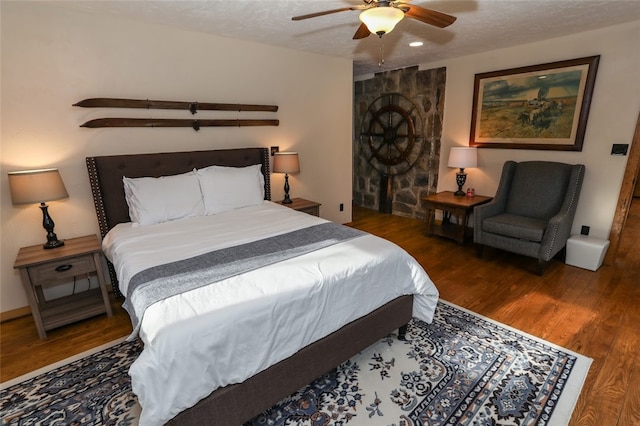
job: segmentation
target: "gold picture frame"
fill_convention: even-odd
[[[550,63],[477,74],[475,76],[470,142],[470,146],[481,148],[494,148],[581,151],[593,92],[600,55]]]

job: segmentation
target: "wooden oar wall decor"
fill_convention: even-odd
[[[278,112],[278,106],[272,105],[239,104],[219,103],[207,103],[176,101],[147,100],[112,98],[90,98],[78,102],[72,105],[87,108],[123,108],[146,109],[173,109],[188,110],[195,115],[199,110],[236,111],[241,112],[245,111]],[[202,127],[232,127],[255,126],[279,126],[279,120],[275,119],[206,119],[200,120],[178,119],[126,118],[100,118],[85,122],[80,127],[94,128],[113,127],[190,127],[197,131]]]

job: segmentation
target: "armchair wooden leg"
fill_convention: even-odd
[[[537,268],[536,269],[536,273],[538,276],[542,276],[549,262],[541,260],[538,260]]]
[[[481,244],[476,244],[476,257],[481,259],[483,255],[483,245]]]

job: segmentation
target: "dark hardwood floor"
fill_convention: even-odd
[[[353,226],[391,240],[404,248],[421,263],[439,289],[441,298],[592,358],[593,362],[570,424],[578,426],[640,425],[640,200],[634,199],[622,239],[618,258],[613,266],[604,266],[594,272],[566,265],[555,259],[541,277],[535,274],[536,260],[485,248],[483,259],[477,259],[473,243],[461,246],[452,241],[424,235],[424,222],[355,208]],[[31,316],[2,323],[0,331],[1,347],[0,367],[2,382],[128,334],[131,328],[127,315],[114,300],[114,317],[108,318],[104,315],[50,331],[46,340],[39,339]]]

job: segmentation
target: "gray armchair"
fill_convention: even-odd
[[[482,258],[482,246],[488,246],[538,259],[537,272],[541,276],[545,266],[557,253],[564,249],[570,234],[586,166],[580,164],[574,165],[556,162],[538,161],[521,162],[507,161],[503,167],[501,179],[494,199],[488,203],[474,208],[474,241],[477,245],[477,255]]]

